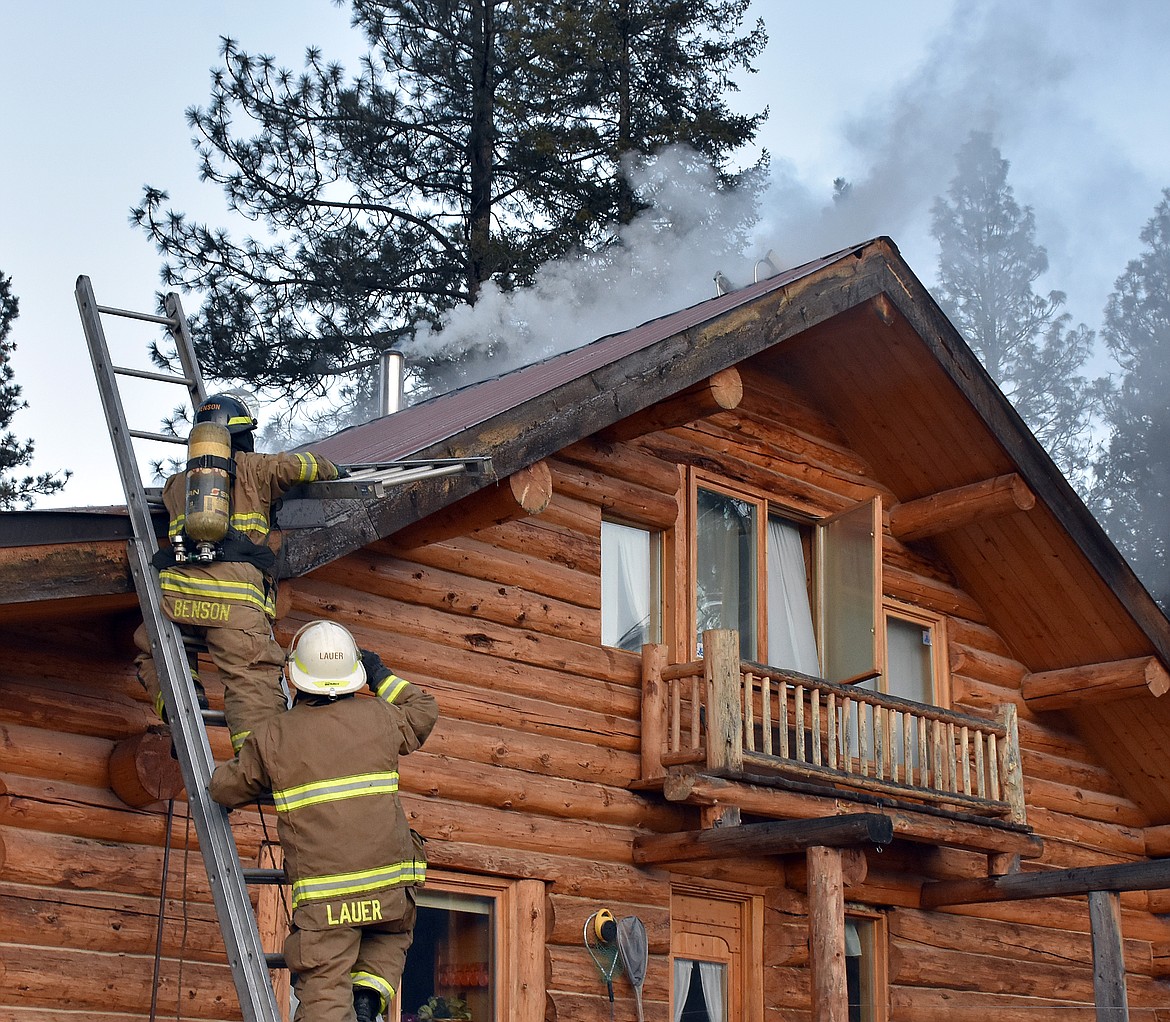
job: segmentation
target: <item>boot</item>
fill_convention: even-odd
[[[357,1022],[376,1022],[381,1010],[381,995],[376,991],[367,987],[358,986],[354,988],[353,995],[355,1013]]]

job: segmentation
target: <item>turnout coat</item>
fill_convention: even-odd
[[[426,866],[420,840],[409,827],[398,797],[398,758],[420,747],[433,728],[439,712],[433,696],[392,674],[377,684],[377,698],[357,695],[329,698],[300,695],[291,709],[256,726],[235,759],[216,768],[210,787],[212,798],[229,807],[244,805],[270,790],[278,813],[278,831],[292,892],[293,924],[304,930],[343,925],[352,926],[398,918],[409,908],[402,892],[425,881]]]

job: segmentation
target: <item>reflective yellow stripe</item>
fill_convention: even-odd
[[[185,514],[180,514],[170,520],[168,531],[168,537],[173,539],[174,537],[183,532],[185,525]]]
[[[394,703],[396,699],[409,682],[392,674],[380,682],[377,687],[377,695],[389,703]]]
[[[154,709],[157,715],[161,719],[163,719],[165,707],[164,697],[160,691],[154,698]]]
[[[398,792],[399,773],[394,771],[353,775],[312,782],[292,788],[272,791],[276,810],[286,812],[312,805],[370,795],[391,794]]]
[[[382,1000],[379,1013],[384,1014],[389,1003],[394,998],[394,987],[381,977],[364,971],[354,971],[350,973],[351,985],[355,987],[363,987],[374,990],[381,996]]]
[[[252,733],[250,729],[232,734],[230,740],[234,752],[238,753],[242,747],[247,737]]]
[[[250,581],[239,581],[192,578],[173,569],[165,569],[160,572],[161,589],[166,593],[183,597],[216,600],[227,600],[252,605],[268,614],[270,606],[274,607],[274,597],[268,599],[262,588]]]
[[[319,470],[316,458],[310,453],[296,453],[295,455],[300,465],[298,479],[299,482],[308,482],[316,480]]]
[[[230,520],[231,526],[239,532],[255,531],[267,535],[270,530],[269,520],[265,514],[259,511],[233,513]]]
[[[426,866],[424,862],[411,860],[392,864],[360,872],[301,879],[292,884],[292,906],[294,910],[303,902],[347,897],[388,887],[425,882]]]

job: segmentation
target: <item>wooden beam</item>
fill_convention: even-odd
[[[1120,895],[1116,892],[1091,891],[1088,895],[1090,913],[1095,1005],[1097,1022],[1128,1022],[1129,1017],[1125,969],[1120,918]]]
[[[650,433],[683,425],[722,411],[735,409],[742,399],[743,387],[739,372],[732,367],[716,373],[707,379],[677,394],[628,417],[599,432],[597,438],[610,442],[630,440]]]
[[[915,541],[960,528],[984,520],[1031,509],[1035,504],[1035,496],[1019,474],[1011,473],[980,482],[940,492],[893,506],[889,513],[891,534],[902,543]]]
[[[849,1022],[845,955],[845,926],[841,850],[835,847],[814,846],[807,849],[806,858],[809,879],[808,902],[808,918],[813,1018],[820,1022]]]
[[[926,909],[949,905],[1009,901],[1061,896],[1084,895],[1094,891],[1145,891],[1170,889],[1170,858],[1118,864],[1018,873],[995,877],[941,881],[924,884],[921,895],[921,906]]]
[[[667,800],[699,805],[726,803],[738,805],[743,813],[782,819],[812,819],[833,815],[856,814],[867,804],[877,806],[877,799],[859,796],[856,800],[790,789],[781,783],[765,784],[765,778],[753,777],[752,782],[727,780],[702,773],[691,767],[674,767],[667,772],[662,791]],[[1028,860],[1042,855],[1044,844],[1042,838],[1018,828],[1010,828],[982,821],[883,805],[879,810],[893,821],[896,838],[929,845],[942,845],[991,854],[1020,855]]]
[[[172,755],[170,734],[164,729],[153,727],[147,732],[118,742],[110,753],[108,764],[111,790],[127,805],[138,808],[181,796],[185,790],[178,762]]]
[[[1073,708],[1140,696],[1160,697],[1170,690],[1170,674],[1157,658],[1149,656],[1026,674],[1021,682],[1021,693],[1028,707],[1036,712]]]
[[[393,534],[393,542],[398,547],[408,549],[467,535],[478,530],[539,514],[548,506],[553,493],[552,474],[548,462],[540,461],[514,473],[495,485],[490,485],[447,506],[426,518]]]
[[[880,813],[859,813],[819,819],[761,823],[706,830],[639,836],[634,841],[633,860],[637,865],[708,860],[717,858],[791,854],[804,851],[813,846],[838,847],[864,844],[887,845],[893,840],[894,830],[890,818]]]

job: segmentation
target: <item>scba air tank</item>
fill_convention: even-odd
[[[193,559],[199,561],[213,561],[216,556],[216,545],[225,538],[230,520],[230,496],[234,471],[230,433],[225,425],[203,421],[194,426],[189,437],[186,476],[185,534],[196,546]]]

